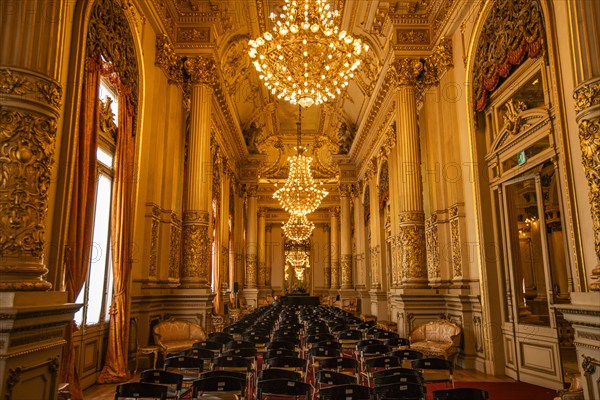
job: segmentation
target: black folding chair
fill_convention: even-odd
[[[273,340],[265,344],[265,350],[281,349],[285,349],[295,351],[297,347],[294,341],[282,340]]]
[[[450,382],[454,389],[453,372],[453,364],[448,360],[437,358],[422,358],[420,359],[412,360],[411,363],[412,368],[420,371],[421,372],[426,383]]]
[[[398,383],[411,383],[415,384],[424,385],[425,383],[423,377],[419,374],[391,374],[393,375],[377,376],[372,376],[374,387],[391,384]]]
[[[400,363],[398,357],[388,356],[382,356],[365,360],[364,364],[364,368],[362,372],[363,377],[366,378],[368,386],[371,386],[372,377],[374,372],[377,371],[391,368],[398,367]]]
[[[301,373],[294,371],[287,370],[275,368],[271,368],[269,369],[265,369],[259,372],[258,376],[258,380],[286,379],[291,380],[297,381],[301,381],[302,377]]]
[[[245,380],[232,377],[218,376],[214,376],[196,380],[192,384],[192,399],[202,398],[204,396],[210,397],[211,399],[216,397],[226,399],[226,398],[233,399],[240,397],[245,399],[246,382]]]
[[[146,370],[141,372],[139,381],[145,383],[159,384],[164,385],[168,388],[167,393],[167,398],[179,398],[181,391],[184,378],[182,374],[161,370]]]
[[[484,390],[475,388],[452,388],[454,389],[439,390],[433,391],[433,400],[488,400],[489,398],[488,392]]]
[[[423,353],[415,350],[407,349],[401,349],[399,350],[395,350],[388,353],[388,354],[399,358],[401,362],[401,366],[407,368],[412,367],[410,361],[418,359],[423,358]]]
[[[394,350],[407,349],[408,349],[410,345],[410,342],[408,338],[394,337],[396,338],[391,338],[387,339],[382,343],[389,346]]]
[[[229,333],[223,332],[213,332],[208,335],[208,337],[207,341],[212,341],[220,343],[223,345],[227,344],[230,341],[234,340],[233,335]]]
[[[318,392],[325,385],[338,385],[353,384],[357,384],[357,380],[356,376],[349,375],[333,371],[323,370],[319,370],[315,375],[315,386]]]
[[[394,399],[403,400],[427,400],[426,387],[423,385],[411,383],[392,383],[394,384],[383,385],[374,387],[374,391],[378,400],[390,400]]]
[[[123,398],[151,398],[155,399],[166,400],[168,388],[167,386],[149,383],[137,382],[130,382],[117,385],[114,399],[117,400]]]
[[[194,358],[202,360],[203,364],[202,370],[208,370],[212,369],[212,360],[215,356],[216,353],[209,349],[196,347],[192,347],[192,348],[184,351],[180,353],[180,356],[185,356]]]
[[[373,336],[375,339],[384,340],[388,339],[397,338],[399,337],[399,334],[395,332],[387,331],[383,330],[385,331],[379,331],[374,333]]]
[[[353,375],[358,377],[359,373],[359,365],[357,360],[352,358],[344,357],[337,357],[333,358],[329,358],[318,360],[318,366],[319,370],[326,370],[339,372],[348,375]]]
[[[213,352],[215,354],[213,355],[218,355],[222,349],[223,345],[221,343],[213,341],[206,341],[202,342],[197,342],[192,345],[192,348],[196,348],[209,350]]]
[[[204,360],[196,358],[184,356],[175,356],[169,357],[164,360],[163,369],[167,371],[171,369],[175,369],[177,373],[183,374],[183,380],[184,386],[188,386],[195,379],[197,379],[204,366]]]
[[[269,359],[272,358],[285,356],[290,357],[296,357],[296,359],[299,355],[297,351],[286,349],[271,349],[266,351],[263,355],[263,360]]]
[[[337,400],[341,399],[346,400],[371,400],[373,390],[369,387],[355,384],[346,384],[344,385],[340,385],[325,387],[320,389],[319,394],[321,400]]]
[[[258,382],[257,393],[257,400],[261,400],[265,397],[273,396],[278,397],[300,398],[303,397],[307,400],[310,400],[312,388],[310,384],[298,381],[286,379],[273,379],[271,380],[262,380]]]
[[[224,349],[227,350],[249,348],[255,349],[256,347],[255,343],[253,342],[242,340],[233,340],[226,343]]]

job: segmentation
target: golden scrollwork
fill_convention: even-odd
[[[579,136],[582,155],[582,162],[588,183],[589,197],[595,242],[595,250],[598,260],[600,260],[600,156],[600,117],[593,120],[584,120],[579,123]],[[590,290],[600,290],[600,263],[592,270],[592,279],[596,280],[590,284]]]
[[[352,196],[353,190],[353,185],[351,184],[344,183],[342,184],[343,183],[339,184],[339,192],[341,197],[348,197]]]
[[[380,276],[379,272],[380,260],[381,248],[379,244],[377,246],[370,248],[371,262],[371,283],[373,288],[380,288]]]
[[[174,48],[167,35],[157,35],[156,44],[155,65],[159,67],[166,75],[170,82],[176,83],[180,85],[183,83],[183,77],[182,70],[183,62],[180,56],[176,55]]]
[[[117,136],[118,128],[115,122],[115,116],[112,110],[111,105],[113,101],[108,95],[104,100],[102,99],[99,100],[99,127],[101,132],[112,138],[116,140]]]
[[[151,240],[150,244],[149,267],[149,277],[156,277],[157,272],[159,237],[160,209],[157,205],[153,205],[152,209],[151,218]]]
[[[189,77],[191,84],[203,84],[211,86],[215,85],[217,83],[216,78],[217,77],[216,64],[212,59],[200,56],[193,57],[190,57],[185,60],[183,64],[185,71]]]
[[[266,263],[263,261],[259,262],[258,263],[258,286],[261,287],[265,287],[266,281]]]
[[[341,281],[342,287],[350,287],[352,284],[352,254],[342,254],[340,263],[341,273]]]
[[[583,85],[577,88],[574,93],[573,97],[575,101],[575,110],[577,114],[595,105],[600,104],[600,79],[591,83]]]
[[[528,124],[524,124],[522,117],[519,115],[528,108],[523,101],[515,101],[511,98],[505,105],[506,109],[507,109],[506,113],[503,117],[504,123],[506,127],[507,132],[511,135],[516,135],[529,126]]]
[[[399,213],[399,222],[400,224],[411,223],[421,223],[421,225],[424,221],[424,213],[421,211],[404,211]]]
[[[438,84],[442,76],[449,68],[453,66],[452,49],[452,40],[449,38],[442,38],[432,54],[423,61],[423,73],[418,82],[425,87],[429,87]]]
[[[437,214],[432,214],[429,218],[425,220],[425,229],[427,253],[427,261],[428,277],[434,279],[440,278],[440,269],[439,246],[438,231],[437,218]]]
[[[110,63],[118,73],[121,84],[130,89],[130,99],[135,109],[138,102],[138,82],[139,76],[134,41],[124,9],[120,2],[115,0],[96,0],[91,10],[87,39],[87,46],[88,57],[95,59],[100,56]]]
[[[331,286],[331,267],[329,264],[325,264],[324,268],[324,272],[323,283],[325,288],[330,288]]]

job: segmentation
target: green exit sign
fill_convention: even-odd
[[[523,165],[525,162],[526,164],[527,158],[525,152],[525,150],[521,150],[517,155],[517,159],[518,165]]]

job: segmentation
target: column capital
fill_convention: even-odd
[[[161,69],[164,72],[168,79],[169,83],[174,83],[182,85],[184,80],[182,71],[183,63],[181,57],[176,54],[174,48],[169,39],[168,35],[157,35],[155,47],[156,45],[155,65]]]
[[[339,192],[341,197],[350,197],[353,195],[354,191],[354,184],[340,183],[339,186]]]
[[[258,217],[261,218],[266,218],[267,208],[263,207],[259,207],[258,212]]]
[[[332,207],[329,209],[330,213],[330,217],[333,218],[339,219],[340,213],[340,207],[336,206],[334,207]]]
[[[258,189],[258,185],[246,185],[245,189],[248,196],[249,197],[256,197],[257,195]]]
[[[576,88],[574,92],[573,97],[575,101],[575,110],[577,114],[577,118],[578,120],[582,117],[581,112],[586,110],[595,105],[600,104],[600,78],[596,79],[598,80],[589,81],[582,85]]]
[[[413,87],[417,85],[417,80],[420,74],[423,70],[423,63],[421,60],[408,58],[400,58],[394,62],[393,67],[395,70],[395,75],[396,83],[398,87],[407,87],[405,86]]]
[[[216,64],[214,60],[200,56],[187,58],[183,63],[183,66],[186,74],[187,74],[192,85],[206,85],[211,86],[216,84]]]
[[[451,38],[447,37],[441,39],[439,43],[434,50],[434,52],[424,60],[423,71],[421,78],[422,82],[425,87],[437,85],[443,75],[449,68],[453,66],[452,47],[452,42]]]

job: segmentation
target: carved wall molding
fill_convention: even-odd
[[[37,364],[26,366],[21,366],[9,369],[6,381],[6,386],[4,394],[6,400],[11,400],[14,388],[21,380],[21,375],[26,372],[45,367],[47,367],[51,375],[51,379],[54,381],[49,387],[57,387],[56,381],[58,378],[58,369],[60,365],[60,357],[53,357]]]
[[[247,253],[246,258],[246,278],[245,282],[247,288],[255,288],[257,285],[257,254]]]
[[[537,58],[545,54],[545,35],[541,7],[537,0],[500,0],[493,3],[493,7],[486,20],[475,52],[477,56],[473,74],[473,102],[475,111],[484,111],[490,95],[502,81],[509,76],[514,66],[520,65],[528,58]]]
[[[578,115],[583,111],[585,111],[592,107],[600,104],[600,79],[597,79],[585,84],[578,87],[575,91],[573,97],[575,101],[575,110]]]
[[[0,92],[5,100],[15,99],[16,98],[20,101],[27,99],[50,106],[50,110],[57,115],[61,106],[62,96],[62,88],[58,82],[53,80],[46,76],[30,71],[23,70],[16,68],[2,68],[0,71]]]
[[[399,230],[399,238],[402,251],[401,261],[402,269],[402,285],[409,285],[415,280],[422,280],[427,278],[426,244],[425,241],[425,230],[423,225],[408,224],[410,225],[400,225]]]
[[[424,212],[420,211],[402,211],[404,212],[399,212],[399,223],[402,224],[416,223],[423,224],[425,219],[424,216]]]
[[[150,247],[150,251],[148,263],[149,273],[148,272],[149,277],[156,277],[157,273],[158,256],[159,242],[159,229],[161,209],[156,204],[148,203],[146,205],[151,207],[151,213],[145,216],[150,217],[151,221],[151,230]]]
[[[453,279],[462,277],[463,273],[462,268],[462,262],[461,243],[459,221],[459,214],[458,205],[453,205],[449,210],[451,240],[452,262]]]
[[[370,267],[371,273],[371,287],[375,289],[380,288],[381,283],[380,280],[380,275],[379,271],[380,265],[381,247],[382,246],[378,245],[370,248],[371,263]]]
[[[177,214],[173,213],[171,215],[170,240],[169,261],[169,265],[168,276],[169,280],[178,281],[179,279],[179,273],[181,266],[181,239],[182,233],[181,222]]]
[[[332,260],[330,261],[331,267],[331,275],[330,286],[332,289],[341,287],[340,286],[340,262],[336,260]]]
[[[436,279],[440,278],[440,255],[438,231],[437,214],[433,213],[429,218],[425,220],[425,230],[427,254],[427,261],[428,279]]]
[[[352,281],[352,254],[342,254],[340,259],[341,281],[342,287],[351,287],[353,282]]]

